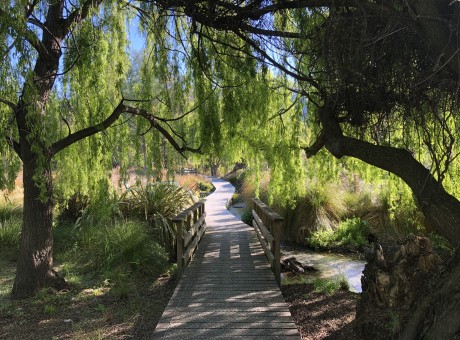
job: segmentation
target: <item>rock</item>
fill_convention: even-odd
[[[395,315],[394,317],[402,322],[408,317],[419,299],[428,291],[431,280],[442,268],[442,259],[433,252],[431,242],[428,238],[411,235],[400,245],[383,246],[374,242],[372,249],[365,249],[365,256],[368,261],[363,272],[362,281],[362,293],[357,308],[356,320],[363,336],[378,338],[381,334],[376,333],[372,335],[373,330],[367,327],[373,322],[377,322],[375,311],[382,311],[382,320],[381,324],[385,324],[383,318],[388,316],[387,310]],[[369,319],[371,314],[373,319]]]
[[[311,271],[315,271],[317,270],[313,265],[309,264],[303,264],[300,262],[294,257],[287,257],[289,258],[282,259],[281,262],[281,269],[284,271],[289,271],[299,273],[303,273],[306,271],[304,270]]]

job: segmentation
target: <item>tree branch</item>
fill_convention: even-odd
[[[91,9],[93,8],[97,8],[103,1],[104,0],[86,0],[81,6],[81,7],[74,10],[65,20],[63,25],[66,35],[70,30],[71,26],[76,23],[78,23],[84,20],[89,14]]]
[[[16,105],[10,101],[5,99],[0,98],[0,103],[6,104],[9,107],[15,112],[17,111],[17,105]]]
[[[316,155],[325,145],[325,136],[322,130],[316,138],[315,142],[311,145],[303,148],[305,152],[307,158],[310,158]]]
[[[113,111],[111,115],[106,118],[105,120],[100,123],[86,128],[70,134],[66,137],[54,143],[51,147],[50,153],[52,157],[59,152],[69,146],[85,138],[105,130],[113,124],[119,117],[123,112],[123,99]]]
[[[201,147],[197,148],[191,148],[185,145],[180,146],[174,138],[164,127],[160,125],[157,118],[150,112],[146,110],[124,105],[124,99],[122,99],[118,105],[113,111],[111,115],[106,118],[105,120],[98,124],[91,126],[70,134],[66,137],[54,143],[51,147],[50,153],[52,157],[65,148],[81,140],[90,136],[106,130],[108,128],[119,118],[122,113],[130,113],[142,117],[148,121],[152,127],[162,134],[174,148],[183,156],[186,151],[200,153],[201,151]]]

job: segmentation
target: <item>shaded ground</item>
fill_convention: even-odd
[[[0,339],[96,339],[100,338],[121,339],[131,338],[138,339],[149,339],[177,283],[172,278],[164,277],[155,280],[146,278],[137,278],[129,281],[126,286],[112,286],[108,282],[106,286],[87,288],[73,286],[69,291],[59,292],[48,290],[31,299],[16,301],[9,298],[14,272],[14,263],[1,262],[0,267]]]
[[[312,284],[302,284],[283,285],[282,290],[283,294],[296,324],[299,328],[302,339],[337,339],[350,340],[359,339],[354,327],[356,303],[360,295],[349,291],[339,290],[331,295],[315,292]]]
[[[75,286],[66,292],[45,291],[34,298],[20,301],[11,300],[9,296],[14,274],[14,262],[1,262],[0,267],[0,339],[92,339],[96,338],[117,339],[149,339],[176,285],[174,278],[162,277],[155,280],[146,278],[132,279],[126,287],[112,287],[108,284],[102,287],[85,288]],[[347,291],[339,291],[332,295],[314,292],[312,284],[284,285],[282,291],[295,321],[300,330],[303,339],[358,339],[353,327],[356,302],[360,295]]]

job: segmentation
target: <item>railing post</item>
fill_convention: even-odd
[[[183,222],[182,220],[178,222],[176,222],[177,228],[177,264],[178,268],[177,273],[178,278],[182,277],[183,268],[184,264],[183,263],[184,240],[183,235]]]
[[[273,227],[274,247],[273,251],[274,259],[273,269],[275,277],[276,280],[280,288],[281,286],[281,273],[280,252],[280,247],[281,225],[283,220],[274,219],[273,223]]]

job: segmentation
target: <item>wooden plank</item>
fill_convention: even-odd
[[[269,218],[273,221],[284,221],[284,217],[283,219],[279,214],[275,212],[264,203],[261,200],[253,198],[252,200],[260,209],[264,211]]]
[[[190,245],[183,257],[191,258],[190,265],[186,267],[173,295],[151,339],[210,339],[214,338],[243,339],[300,339],[299,334],[272,273],[265,254],[275,241],[265,235],[260,227],[251,228],[234,219],[224,207],[226,199],[220,196],[220,192],[227,184],[217,179],[215,193],[210,196],[206,204],[206,217],[202,225],[197,228],[196,222],[200,220],[205,208],[203,204],[199,206],[197,213],[187,211],[178,219],[185,224],[193,218],[191,228],[196,233],[195,237],[184,236]],[[212,197],[217,194],[218,200]]]
[[[189,261],[194,252],[199,240],[196,236],[190,243],[186,248],[185,246],[183,258],[185,264],[188,264]]]
[[[173,218],[172,221],[175,222],[183,221],[187,219],[194,211],[198,209],[205,204],[205,201],[199,201],[190,207],[184,210]]]
[[[202,215],[198,221],[194,223],[184,238],[184,244],[187,245],[193,237],[194,237],[198,230],[204,222],[205,220],[205,215]]]
[[[274,238],[270,232],[266,227],[260,218],[254,210],[252,210],[253,217],[262,233],[262,234],[266,240],[267,243],[270,243],[274,241]]]
[[[254,229],[259,239],[261,245],[270,264],[272,265],[274,258],[273,254],[272,254],[270,249],[270,245],[266,243],[265,239],[262,236],[261,232],[259,228],[254,227]]]

